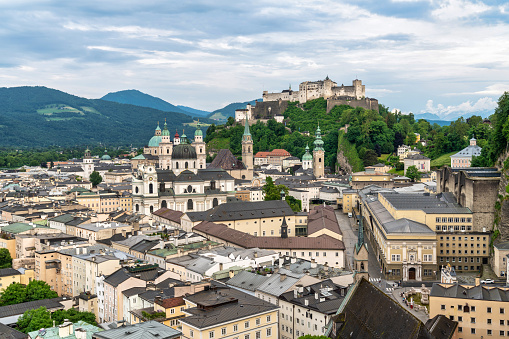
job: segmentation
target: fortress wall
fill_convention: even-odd
[[[378,104],[378,100],[376,99],[369,98],[366,98],[358,100],[336,99],[328,99],[327,102],[327,113],[329,113],[334,106],[339,105],[348,105],[352,107],[360,107],[371,110],[374,110],[378,112],[379,109]]]

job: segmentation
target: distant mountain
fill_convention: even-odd
[[[166,101],[161,99],[142,92],[137,90],[122,90],[124,91],[113,92],[107,94],[101,98],[103,100],[126,104],[136,105],[137,106],[153,108],[161,111],[182,113],[189,114],[189,113]]]
[[[262,101],[262,99],[257,99],[257,100],[253,100],[245,102],[238,102],[229,104],[226,106],[222,108],[216,110],[211,113],[208,117],[208,118],[221,122],[227,121],[228,117],[234,117],[235,115],[235,110],[239,109],[246,108],[247,104],[255,105],[255,101]]]
[[[210,115],[211,112],[192,108],[187,106],[179,105],[176,106],[187,114],[189,114],[193,116],[201,116],[205,117],[209,115]]]
[[[101,143],[108,145],[128,145],[141,146],[146,145],[153,134],[158,121],[163,122],[166,117],[172,117],[168,120],[168,127],[171,131],[184,128],[184,124],[194,122],[189,115],[174,112],[170,113],[151,108],[137,106],[98,99],[87,99],[65,93],[61,91],[44,87],[14,87],[12,88],[0,88],[0,146],[32,147],[54,145],[66,146],[79,145],[93,145]]]
[[[438,120],[430,120],[426,119],[426,121],[427,121],[432,125],[436,123],[441,126],[446,126],[450,125],[452,121]]]
[[[422,114],[415,114],[414,116],[415,120],[425,119],[426,120],[443,120],[438,115],[430,113],[424,113]]]

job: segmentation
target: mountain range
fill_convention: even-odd
[[[189,115],[178,112],[166,112],[156,109],[98,99],[88,99],[76,96],[57,90],[44,87],[13,87],[11,88],[0,88],[0,146],[33,147],[55,145],[63,146],[84,145],[96,145],[102,143],[106,145],[130,145],[141,146],[145,145],[153,134],[158,121],[162,122],[167,118],[169,130],[184,129],[185,124],[192,124],[194,119]]]

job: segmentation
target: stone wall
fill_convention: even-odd
[[[284,111],[288,108],[288,101],[279,100],[277,101],[266,101],[262,102],[258,101],[255,106],[251,108],[252,112],[251,119],[270,119],[277,115],[283,115]]]
[[[350,98],[332,98],[327,100],[327,114],[331,111],[332,108],[338,105],[348,105],[352,107],[361,107],[366,109],[371,110],[379,111],[378,103],[378,99],[368,98],[364,98],[357,100],[354,98],[348,97]]]
[[[336,173],[340,173],[344,175],[347,174],[354,172],[352,167],[349,163],[347,158],[344,154],[342,150],[338,150],[337,157],[336,169]]]

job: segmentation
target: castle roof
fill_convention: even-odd
[[[221,149],[213,161],[207,168],[220,168],[226,170],[246,169],[246,168],[242,161],[241,161],[234,156],[229,149]]]

